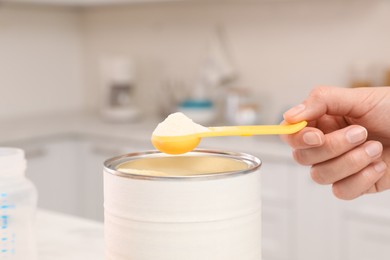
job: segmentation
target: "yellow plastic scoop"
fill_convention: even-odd
[[[234,126],[212,127],[207,128],[211,131],[202,132],[194,134],[187,135],[173,136],[158,136],[152,135],[151,141],[155,148],[162,152],[169,154],[180,154],[188,152],[194,150],[200,142],[201,138],[206,137],[229,136],[241,136],[264,135],[277,135],[292,134],[297,132],[304,128],[307,124],[306,120],[295,124],[279,125],[266,125],[244,126]]]

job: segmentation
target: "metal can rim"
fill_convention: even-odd
[[[238,171],[231,171],[222,173],[212,174],[191,175],[181,176],[158,176],[134,174],[129,173],[125,173],[118,171],[115,167],[124,162],[130,158],[136,159],[139,158],[144,158],[147,156],[156,157],[166,155],[161,152],[156,150],[152,150],[141,152],[130,153],[114,157],[109,159],[104,162],[104,171],[115,176],[133,179],[157,181],[182,181],[205,180],[220,179],[229,177],[233,177],[254,172],[260,167],[262,163],[260,159],[252,155],[244,153],[238,152],[230,152],[215,150],[201,149],[197,149],[193,151],[183,155],[185,156],[189,156],[192,154],[201,154],[225,157],[243,161],[250,166],[246,169]]]

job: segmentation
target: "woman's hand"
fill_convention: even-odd
[[[351,89],[331,87],[317,87],[311,93],[307,99],[301,104],[288,110],[284,115],[285,122],[294,123],[304,120],[309,122],[308,127],[293,135],[286,135],[282,137],[294,150],[293,155],[297,162],[304,165],[311,165],[311,176],[314,181],[320,184],[332,184],[335,197],[348,200],[356,198],[363,194],[379,192],[390,188],[390,169],[386,166],[390,164],[390,87],[365,88]]]

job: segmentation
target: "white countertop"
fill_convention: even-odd
[[[104,248],[103,223],[60,213],[39,209],[36,216],[37,226],[37,242],[38,260],[97,260],[104,259]]]
[[[105,121],[96,115],[81,113],[78,113],[54,115],[49,115],[37,117],[31,117],[0,121],[0,143],[24,140],[27,139],[42,138],[67,134],[81,134],[112,137],[126,139],[141,139],[149,138],[158,122],[157,120],[142,121],[131,123],[112,123]]]

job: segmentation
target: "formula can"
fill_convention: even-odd
[[[257,158],[248,154],[203,150],[196,150],[187,154],[173,156],[154,151],[128,154],[107,160],[104,164],[104,201],[105,259],[115,260],[261,260],[261,182],[259,169],[262,162]]]

